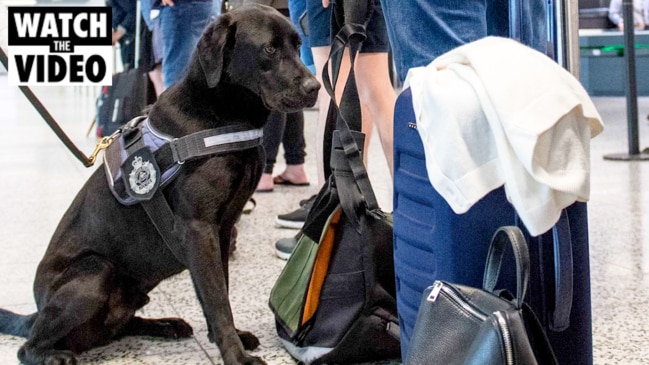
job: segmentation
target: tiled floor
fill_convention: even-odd
[[[589,209],[595,356],[597,364],[649,364],[649,210],[649,184],[649,162],[616,162],[603,160],[603,154],[627,151],[625,104],[624,98],[595,98],[606,125],[606,131],[592,142],[592,193]],[[6,75],[0,74],[0,202],[0,307],[24,313],[35,311],[31,286],[36,266],[58,221],[77,191],[91,172],[72,157],[16,88],[7,86]],[[277,187],[273,193],[256,194],[257,208],[241,220],[238,248],[232,262],[231,300],[237,325],[258,335],[262,345],[254,354],[264,357],[269,364],[295,364],[282,348],[275,334],[272,316],[267,306],[269,291],[284,262],[274,257],[272,247],[274,240],[292,235],[295,231],[276,228],[273,222],[275,214],[293,210],[299,201],[317,190],[315,184],[310,187]],[[130,337],[81,355],[82,364],[221,364],[220,355],[215,345],[208,342],[205,324],[188,275],[182,274],[165,282],[151,293],[151,303],[142,311],[145,316],[182,316],[194,327],[195,337],[179,342]],[[37,92],[51,112],[81,149],[90,153],[95,139],[86,135],[94,110],[92,93],[85,89],[39,88]],[[391,181],[377,143],[370,150],[370,172],[383,209],[391,210]],[[24,339],[0,335],[0,364],[18,364],[15,354]],[[640,136],[649,144],[648,122],[645,118],[649,111],[649,98],[640,98]],[[306,111],[306,133],[308,143],[313,141],[316,111]],[[309,177],[315,183],[314,143],[309,143],[307,161]],[[281,172],[281,162],[276,171]]]

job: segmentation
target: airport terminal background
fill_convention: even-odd
[[[590,48],[582,51],[580,80],[587,86],[605,124],[605,131],[591,143],[591,199],[588,204],[590,244],[595,364],[649,364],[649,161],[610,161],[603,158],[607,154],[628,152],[627,109],[623,86],[624,65],[622,57],[615,53],[594,54]],[[33,312],[35,307],[31,288],[36,267],[60,218],[81,186],[96,167],[86,169],[67,150],[16,87],[8,86],[6,70],[0,70],[0,215],[0,307],[23,313]],[[296,363],[282,347],[275,331],[273,317],[267,306],[270,289],[285,262],[274,257],[273,246],[275,240],[293,235],[295,231],[275,227],[275,214],[292,211],[301,200],[316,192],[318,187],[313,184],[308,187],[276,187],[273,193],[255,194],[257,205],[252,214],[243,216],[239,224],[239,241],[231,265],[230,297],[237,327],[255,332],[262,344],[254,353],[274,365]],[[202,365],[222,363],[217,347],[207,340],[207,329],[188,274],[184,273],[163,283],[151,293],[151,302],[140,313],[146,317],[180,316],[194,327],[194,337],[183,341],[171,341],[140,337],[130,337],[80,355],[82,364],[181,364]],[[95,111],[97,92],[94,87],[35,87],[35,92],[72,139],[84,151],[90,154],[96,141],[93,133],[87,134]],[[649,80],[649,61],[649,49],[637,52],[638,86],[638,121],[640,150],[649,147],[649,94],[643,91]],[[376,137],[369,149],[369,173],[383,210],[392,211],[392,182]],[[591,28],[596,10],[583,11],[580,45],[590,45],[597,38],[608,37],[612,43],[621,44],[621,33],[611,29]],[[317,182],[313,139],[317,110],[305,110],[305,133],[307,140],[307,170],[311,182]],[[17,365],[16,352],[25,339],[0,335],[0,364]],[[608,1],[579,1],[583,9],[598,9]],[[649,31],[638,32],[637,43],[649,44]],[[34,4],[34,1],[0,1],[4,5]],[[98,1],[65,2],[84,5]],[[60,4],[64,1],[51,0],[46,3]],[[281,162],[275,168],[280,172],[283,168]]]

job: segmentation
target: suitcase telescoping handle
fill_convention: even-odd
[[[572,247],[568,216],[564,208],[559,220],[552,229],[554,256],[554,278],[555,286],[553,311],[549,317],[548,327],[553,331],[558,332],[568,329],[573,299],[573,270]],[[545,2],[546,12],[548,50],[547,53],[553,57],[556,62],[577,77],[579,77],[579,70],[576,55],[576,44],[578,40],[576,31],[577,19],[575,15],[576,9],[574,2],[566,0],[530,0],[534,1]],[[530,30],[526,29],[523,19],[526,11],[530,11],[531,7],[525,8],[523,0],[509,0],[509,34],[510,38],[527,41]],[[530,6],[530,2],[525,3]]]
[[[555,288],[554,312],[550,318],[549,327],[552,331],[559,332],[568,328],[570,324],[570,317],[573,299],[573,267],[572,244],[569,220],[566,209],[564,209],[559,220],[552,229],[554,248]]]
[[[560,218],[551,230],[552,236],[553,252],[554,282],[554,296],[553,307],[548,309],[549,315],[543,316],[548,318],[548,328],[555,332],[560,332],[565,330],[569,327],[573,298],[573,252],[572,241],[569,218],[567,213],[567,209],[563,209]],[[516,225],[521,227],[522,223],[516,214]],[[539,242],[541,245],[545,242]]]

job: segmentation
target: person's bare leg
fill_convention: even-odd
[[[390,80],[389,76],[388,53],[361,53],[356,57],[355,72],[360,101],[362,106],[363,120],[363,130],[366,134],[366,148],[372,129],[372,125],[376,125],[383,150],[391,174],[393,174],[393,126],[394,108],[396,100],[396,94]]]
[[[156,96],[159,96],[164,90],[164,85],[162,73],[162,65],[160,64],[156,64],[155,68],[152,70],[148,72],[149,77],[154,87],[156,94]]]
[[[369,151],[369,146],[371,139],[374,125],[372,119],[372,115],[368,108],[367,104],[361,103],[361,116],[362,120],[361,127],[361,131],[365,136],[363,150],[363,161],[366,167],[368,163],[368,155],[367,151]]]

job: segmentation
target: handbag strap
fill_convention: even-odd
[[[541,323],[530,306],[526,303],[524,303],[522,309],[522,313],[528,338],[533,347],[534,354],[539,364],[546,365],[557,365],[558,363],[554,351]]]
[[[497,230],[492,239],[487,258],[483,281],[483,289],[489,292],[494,292],[495,286],[497,282],[504,254],[508,244],[512,247],[516,263],[517,281],[516,306],[519,310],[522,306],[529,280],[530,272],[530,261],[528,248],[526,240],[520,228],[515,226],[503,226]]]
[[[338,135],[348,162],[351,173],[360,192],[359,200],[353,205],[364,205],[369,211],[378,209],[378,203],[370,182],[367,172],[362,160],[361,151],[349,127],[348,120],[360,120],[360,104],[356,90],[353,66],[351,68],[344,89],[343,95],[341,99],[340,107],[337,106],[335,94],[336,85],[332,84],[329,72],[329,65],[331,61],[334,80],[337,80],[340,70],[340,61],[344,55],[345,48],[349,45],[351,66],[353,65],[361,42],[365,39],[365,26],[360,24],[345,24],[336,35],[332,43],[329,58],[323,68],[323,84],[332,100],[330,107],[338,109],[337,122]],[[347,202],[341,196],[341,203],[344,209]],[[340,184],[339,190],[345,189],[347,184]]]
[[[549,328],[555,332],[559,332],[568,328],[570,324],[570,317],[573,299],[573,268],[572,245],[570,228],[570,224],[566,209],[564,209],[559,220],[555,225],[552,230],[554,250],[555,284],[555,290],[554,311],[550,319]]]

